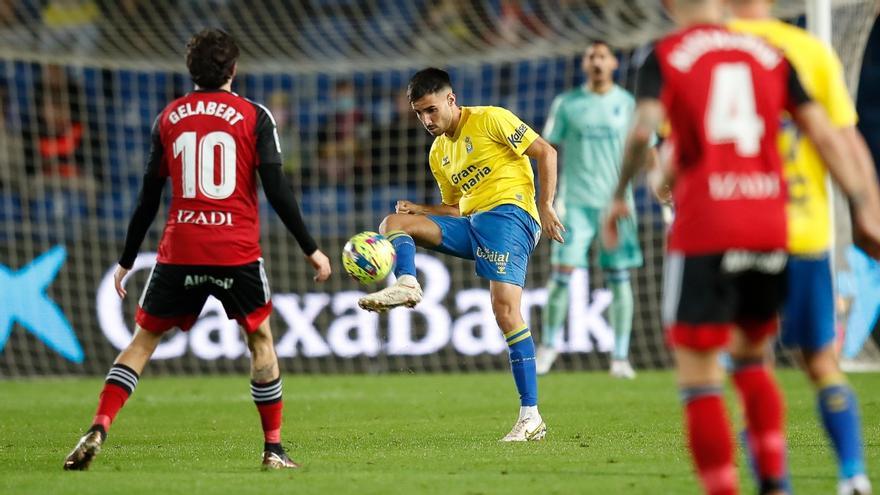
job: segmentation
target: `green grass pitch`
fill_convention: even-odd
[[[514,386],[508,374],[344,376],[285,376],[285,413],[284,442],[294,458],[306,465],[296,472],[260,472],[259,464],[262,442],[257,413],[250,399],[247,377],[153,377],[147,374],[115,423],[105,447],[88,472],[63,472],[62,461],[91,418],[102,379],[32,379],[0,383],[0,493],[10,494],[264,494],[285,493],[308,494],[455,494],[698,493],[682,443],[681,418],[672,373],[643,373],[633,382],[614,381],[603,373],[557,373],[540,379],[542,412],[549,427],[547,439],[540,443],[502,444],[497,441],[511,427],[518,409]],[[813,396],[804,378],[791,370],[780,373],[787,399],[790,460],[796,494],[833,493],[836,481],[831,454],[815,419]],[[851,379],[861,399],[869,470],[880,473],[880,374],[852,375]],[[744,493],[755,492],[740,462]]]

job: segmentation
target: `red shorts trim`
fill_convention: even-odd
[[[731,333],[734,326],[732,323],[692,324],[682,323],[675,323],[668,326],[666,332],[667,345],[671,347],[683,347],[700,351],[713,350],[726,347],[730,339]]]
[[[138,306],[135,318],[136,323],[144,329],[154,333],[162,333],[176,327],[184,331],[190,330],[197,320],[199,315],[193,314],[178,315],[170,317],[160,317],[152,315],[147,312],[142,308]],[[271,313],[273,307],[271,301],[244,316],[231,316],[230,319],[234,319],[244,328],[247,333],[251,333],[255,332]]]
[[[778,331],[780,326],[778,317],[774,317],[766,320],[740,320],[736,322],[737,326],[742,329],[747,338],[752,342],[756,342],[768,337],[775,335]]]
[[[185,331],[189,330],[194,324],[198,318],[198,314],[192,314],[178,315],[170,317],[160,317],[149,314],[142,307],[138,306],[135,318],[136,323],[143,328],[154,333],[162,333],[176,327],[178,327]]]
[[[248,333],[254,333],[262,323],[268,318],[272,311],[273,307],[272,302],[270,301],[245,316],[238,316],[230,317],[230,319],[234,318],[245,330]]]

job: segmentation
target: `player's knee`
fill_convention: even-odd
[[[151,354],[156,348],[161,341],[162,337],[162,333],[158,333],[147,330],[139,326],[136,329],[135,335],[129,345],[129,348],[135,348],[141,351],[146,352]]]
[[[260,329],[248,334],[247,337],[247,344],[251,353],[255,355],[272,351],[274,345],[271,333]]]
[[[380,224],[379,229],[379,233],[384,234],[394,231],[403,231],[409,233],[408,227],[410,226],[411,215],[401,214],[394,213],[396,214],[391,214],[385,217]]]
[[[839,375],[840,371],[831,346],[819,351],[809,352],[803,352],[803,365],[811,381],[815,384],[821,383],[832,377]]]
[[[496,322],[501,329],[506,332],[516,329],[522,324],[522,317],[519,313],[517,306],[505,301],[493,301],[493,310],[496,320]]]

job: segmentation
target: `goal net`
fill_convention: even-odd
[[[275,310],[271,320],[284,370],[300,372],[469,371],[507,368],[506,347],[492,316],[487,284],[474,276],[472,263],[421,250],[416,260],[426,299],[413,311],[399,309],[381,317],[356,308],[363,289],[341,274],[340,249],[346,239],[358,231],[373,230],[399,199],[437,203],[438,194],[426,162],[430,138],[411,113],[402,92],[411,73],[430,64],[450,69],[460,104],[505,106],[540,131],[554,96],[584,81],[579,60],[588,39],[604,39],[620,51],[619,83],[628,87],[646,44],[669,29],[669,21],[656,0],[625,1],[391,0],[221,0],[159,1],[53,0],[0,3],[0,326],[0,376],[103,373],[131,335],[133,315],[165,220],[161,210],[127,284],[130,296],[121,302],[112,288],[112,275],[139,187],[153,119],[166,103],[192,89],[182,58],[187,38],[202,27],[223,27],[236,37],[242,50],[235,91],[265,104],[275,116],[284,152],[284,169],[294,184],[309,227],[338,271],[327,284],[316,285],[293,238],[261,199],[262,239]],[[636,311],[630,358],[638,369],[670,366],[659,319],[664,224],[658,208],[640,182],[636,196],[645,267],[633,272]],[[161,373],[246,371],[248,363],[245,341],[213,299],[191,332],[170,332],[157,351],[150,369]],[[599,272],[574,276],[571,306],[559,369],[598,369],[605,366],[614,338],[603,311],[611,300]],[[874,11],[874,0],[834,2],[835,44],[850,74],[855,74]],[[549,241],[542,240],[531,263],[524,296],[524,313],[538,336],[549,268]],[[802,0],[777,1],[780,16],[796,20],[806,12]]]

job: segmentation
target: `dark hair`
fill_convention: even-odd
[[[428,94],[433,94],[445,88],[452,89],[451,79],[449,75],[446,71],[436,68],[431,67],[419,71],[415,74],[411,78],[407,88],[407,95],[410,101],[413,102]]]
[[[233,72],[239,53],[239,49],[234,39],[225,31],[218,29],[204,29],[193,36],[187,44],[187,50],[186,63],[193,82],[201,88],[210,89],[216,89],[224,85],[233,76]]]
[[[602,39],[591,39],[587,45],[587,47],[592,47],[598,45],[602,45],[606,47],[611,51],[613,52],[613,48],[611,46],[606,40]]]

